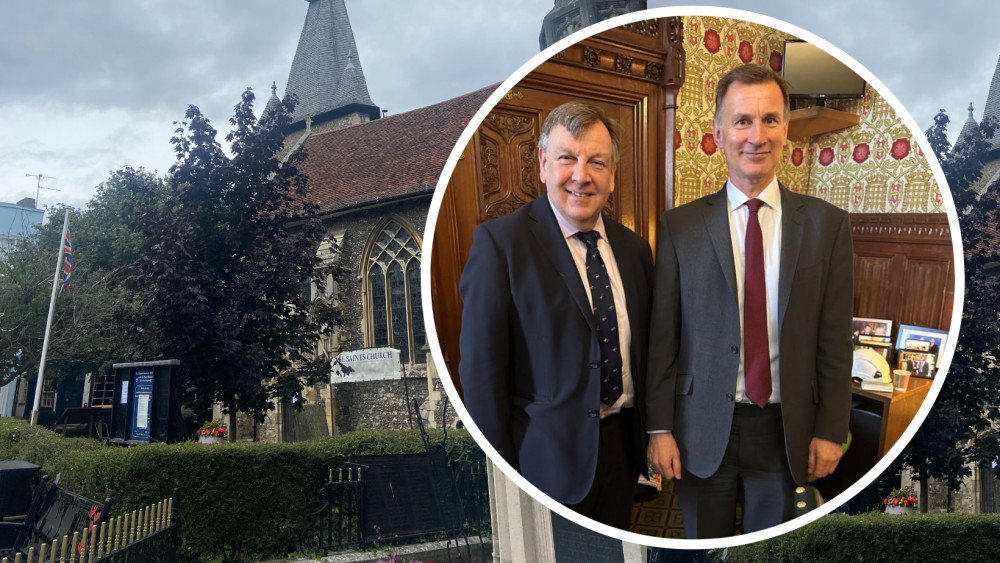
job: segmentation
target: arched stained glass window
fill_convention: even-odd
[[[420,263],[414,259],[407,267],[407,281],[410,293],[412,313],[411,317],[413,321],[412,326],[413,341],[415,358],[417,363],[426,363],[426,356],[423,350],[427,340],[422,315],[422,311],[420,277]]]
[[[385,291],[385,283],[384,276],[378,268],[372,268],[371,277],[372,313],[374,346],[385,346],[389,343],[387,323]]]
[[[399,349],[402,361],[409,363],[423,363],[427,360],[422,350],[427,340],[422,317],[420,287],[420,250],[418,242],[409,230],[393,220],[389,220],[375,233],[364,262],[367,272],[366,322],[370,328],[366,344],[372,346],[389,346]]]

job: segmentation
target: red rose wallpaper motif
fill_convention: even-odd
[[[739,49],[739,57],[741,61],[745,64],[750,63],[753,58],[753,48],[748,41],[745,40],[740,42]]]
[[[674,133],[674,146],[681,146],[682,141],[682,137],[680,132],[679,129],[675,128]]]
[[[864,162],[869,158],[870,154],[870,149],[868,143],[860,143],[856,145],[853,151],[852,158],[856,163],[860,164]]]
[[[909,139],[903,138],[896,140],[893,144],[890,153],[893,159],[900,160],[908,156],[911,147]]]
[[[824,167],[829,165],[833,162],[834,158],[834,153],[833,149],[829,147],[826,147],[821,150],[819,157],[819,163]]]
[[[709,53],[714,54],[718,53],[721,47],[721,40],[717,31],[713,29],[708,29],[705,33],[703,42],[706,49]]]
[[[701,148],[704,153],[709,156],[713,155],[716,151],[717,147],[715,143],[714,138],[712,133],[705,133],[701,141]]]
[[[802,149],[797,147],[797,148],[793,149],[791,157],[792,164],[795,166],[800,166],[803,161],[803,153]]]
[[[769,64],[770,68],[776,73],[780,73],[782,68],[782,54],[777,51],[772,51],[770,55]]]

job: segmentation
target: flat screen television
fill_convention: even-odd
[[[789,96],[793,99],[863,98],[865,88],[865,80],[842,62],[813,44],[799,40],[785,40],[782,75],[790,85]]]

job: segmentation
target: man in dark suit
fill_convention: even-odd
[[[538,150],[540,176],[547,193],[509,215],[478,226],[459,287],[464,305],[460,341],[461,360],[459,368],[466,409],[489,442],[510,465],[547,495],[589,517],[612,526],[628,529],[633,493],[645,449],[641,415],[652,278],[652,257],[647,241],[601,213],[614,189],[620,135],[616,124],[593,105],[570,103],[555,108],[543,123]]]
[[[687,537],[696,538],[733,536],[737,501],[742,498],[742,533],[748,533],[776,525],[794,516],[793,488],[833,472],[839,460],[848,431],[852,358],[852,246],[848,214],[819,199],[796,194],[779,184],[775,173],[787,135],[789,112],[788,90],[782,78],[764,67],[744,64],[718,81],[713,132],[716,144],[724,149],[729,177],[725,189],[665,213],[659,223],[649,371],[646,392],[650,461],[666,479],[675,479]]]

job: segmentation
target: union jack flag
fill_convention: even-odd
[[[72,252],[70,230],[67,224],[63,243],[64,249],[64,256],[63,267],[64,279],[59,292],[60,295],[69,288],[71,280],[72,260]]]

